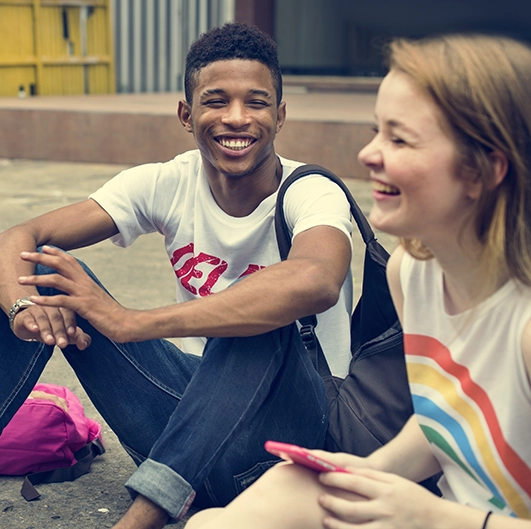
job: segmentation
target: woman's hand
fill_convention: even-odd
[[[319,479],[323,485],[365,497],[364,501],[349,501],[335,494],[326,493],[319,496],[319,503],[329,514],[323,521],[323,526],[329,529],[345,529],[358,526],[383,527],[397,529],[428,529],[442,500],[419,485],[408,480],[395,475],[367,468],[351,468],[351,474],[333,472],[320,474]]]
[[[340,452],[336,453],[320,450],[307,450],[317,457],[343,468],[370,468],[371,466],[367,458],[361,457],[346,453]]]

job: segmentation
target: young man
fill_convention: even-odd
[[[273,221],[278,184],[299,164],[276,156],[273,143],[286,118],[275,42],[255,28],[240,24],[229,24],[204,34],[188,51],[185,82],[186,100],[179,103],[178,116],[184,128],[194,136],[199,150],[187,152],[166,163],[145,165],[122,172],[83,202],[54,211],[0,234],[0,305],[6,314],[0,317],[1,360],[0,401],[0,428],[4,427],[32,389],[56,345],[60,347],[94,403],[139,467],[126,484],[135,500],[116,528],[161,528],[170,518],[180,518],[194,500],[198,506],[225,505],[275,462],[262,448],[268,438],[318,447],[323,444],[327,421],[327,402],[322,382],[312,367],[293,322],[307,314],[320,314],[317,332],[333,373],[344,377],[348,364],[350,343],[349,322],[352,300],[349,204],[338,187],[321,176],[309,177],[295,183],[285,196],[285,212],[294,237],[288,260],[280,263]],[[125,308],[111,298],[88,269],[64,251],[112,238],[117,245],[130,245],[139,235],[155,231],[164,235],[167,252],[177,278],[177,304],[143,312]],[[163,337],[181,337],[184,354]]]

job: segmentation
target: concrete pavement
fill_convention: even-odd
[[[123,484],[136,468],[113,434],[92,405],[60,352],[56,352],[42,376],[42,381],[66,385],[80,397],[89,416],[104,424],[104,436],[107,452],[95,460],[91,472],[72,483],[37,485],[41,498],[33,502],[26,502],[20,494],[22,477],[0,477],[0,529],[54,529],[58,528],[99,529],[112,527],[131,503]],[[22,160],[0,159],[0,232],[24,220],[68,204],[81,200],[126,166],[62,162],[45,162]],[[90,248],[79,250],[74,253],[88,263],[101,280],[119,301],[126,306],[146,309],[169,304],[174,301],[174,275],[164,250],[162,238],[157,235],[149,235],[139,239],[132,247],[125,249],[119,248],[107,241]],[[371,205],[370,184],[363,180],[346,179],[347,184],[366,213]],[[360,285],[363,249],[360,237],[354,236],[354,271],[357,289]],[[382,235],[381,242],[389,249],[394,248],[395,240]],[[185,525],[181,523],[170,527],[179,528]]]

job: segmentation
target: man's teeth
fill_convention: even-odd
[[[222,139],[218,142],[224,147],[235,150],[240,150],[244,149],[249,146],[253,141],[249,139]]]
[[[398,189],[395,187],[381,182],[373,181],[373,189],[376,191],[386,194],[396,195],[400,194]]]

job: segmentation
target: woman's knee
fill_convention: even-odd
[[[191,517],[188,521],[186,525],[186,529],[198,529],[201,527],[217,518],[223,511],[223,508],[210,508],[198,512]]]

